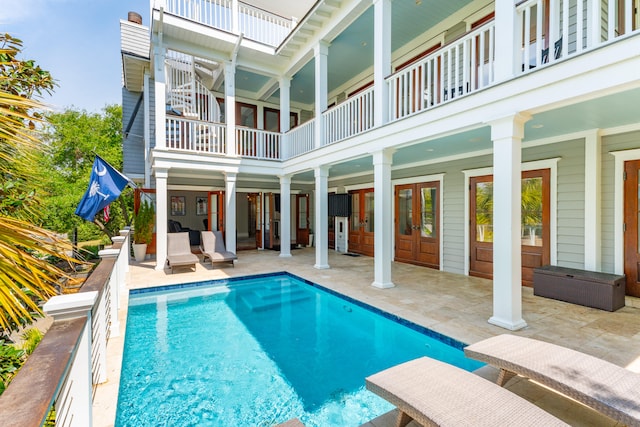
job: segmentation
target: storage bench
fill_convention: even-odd
[[[625,276],[548,265],[534,269],[534,295],[541,296],[609,311],[615,311],[625,305]]]

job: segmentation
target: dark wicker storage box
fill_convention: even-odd
[[[625,276],[554,266],[546,266],[534,269],[534,295],[541,296],[609,311],[614,311],[625,306]]]

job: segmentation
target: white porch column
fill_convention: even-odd
[[[144,138],[144,188],[149,188],[151,185],[151,142],[150,119],[149,113],[150,109],[150,74],[148,70],[144,74],[143,98],[144,104],[143,106],[144,110],[143,118],[144,122],[143,140]]]
[[[317,269],[325,269],[330,268],[328,261],[328,166],[321,166],[314,169],[315,175],[315,234],[316,264],[313,266]]]
[[[225,111],[226,135],[226,151],[228,156],[234,157],[237,155],[236,144],[236,114],[235,91],[235,65],[231,62],[225,62]]]
[[[239,19],[239,1],[237,0],[231,0],[231,15],[232,23],[231,32],[234,34],[240,34]]]
[[[497,83],[511,78],[515,75],[516,69],[521,63],[521,53],[516,41],[521,39],[517,30],[515,3],[513,0],[495,0],[495,79]]]
[[[225,173],[225,196],[226,202],[225,221],[226,249],[231,252],[236,253],[236,187],[237,175],[234,173]]]
[[[288,77],[282,77],[279,81],[280,105],[280,122],[281,144],[280,151],[281,155],[281,159],[288,159],[290,151],[289,148],[288,135],[284,135],[290,130],[290,87],[291,79]]]
[[[518,113],[491,122],[491,134],[494,150],[493,158],[494,168],[493,191],[493,227],[494,231],[493,252],[493,315],[488,322],[510,330],[519,330],[527,325],[522,318],[521,241],[521,141],[524,135],[524,123],[530,118]]]
[[[280,257],[291,257],[291,244],[290,246],[291,238],[291,176],[280,176],[280,198],[281,202],[280,217],[280,247],[281,245]]]
[[[601,136],[599,130],[595,130],[586,136],[585,141],[585,232],[584,250],[585,252],[584,266],[586,270],[597,271],[601,270],[601,187]]]
[[[321,42],[314,47],[315,63],[315,148],[321,148],[325,140],[324,132],[324,127],[322,114],[327,108],[328,86],[328,74],[327,70],[328,54],[328,48],[329,44],[325,42]]]
[[[165,109],[166,101],[165,64],[166,49],[159,47],[154,47],[154,81],[155,103],[155,148],[163,149],[166,148],[166,107]]]
[[[601,12],[602,2],[593,0],[587,2],[587,48],[592,48],[600,44],[601,38],[601,33],[602,29],[600,24],[601,20]]]
[[[391,279],[392,253],[393,243],[392,238],[393,216],[393,196],[391,178],[391,170],[393,150],[387,149],[373,153],[374,179],[374,207],[375,211],[374,222],[374,281],[371,285],[378,288],[389,288],[395,286]]]
[[[385,78],[391,74],[391,34],[392,0],[374,0],[374,123],[375,127],[383,125],[388,122],[389,96],[389,91]]]
[[[155,173],[156,181],[156,265],[155,269],[160,271],[164,270],[167,256],[167,246],[168,218],[167,214],[168,210],[168,196],[167,191],[168,169],[157,169]]]

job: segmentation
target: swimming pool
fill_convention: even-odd
[[[383,369],[423,355],[446,361],[472,371],[483,364],[464,358],[461,343],[392,316],[287,273],[283,273],[131,291],[117,413],[116,426],[270,426],[297,417],[308,426],[358,426],[393,408],[390,404],[364,389],[364,378]]]

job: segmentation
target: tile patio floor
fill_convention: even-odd
[[[392,268],[392,279],[396,287],[388,289],[372,288],[374,260],[368,257],[350,257],[330,251],[329,260],[330,269],[320,270],[314,268],[315,248],[292,250],[292,258],[281,258],[276,251],[240,251],[235,268],[222,264],[215,266],[199,264],[195,270],[177,269],[175,273],[154,270],[155,262],[132,263],[127,280],[129,289],[271,272],[287,271],[454,338],[465,343],[472,343],[507,331],[488,323],[487,319],[492,315],[492,283],[488,280],[443,272],[396,262]],[[599,357],[640,373],[640,300],[627,297],[627,306],[613,313],[534,296],[531,288],[523,288],[523,317],[529,325],[515,334],[546,340]],[[615,426],[619,424],[577,403],[556,394],[527,380],[516,377],[508,383],[507,387],[574,426]],[[112,426],[115,420],[118,385],[126,321],[127,294],[120,296],[122,308],[119,317],[121,334],[108,342],[108,382],[97,388],[94,406],[94,427]],[[366,424],[365,427],[385,427],[394,425],[394,413],[388,413]],[[496,369],[485,367],[477,373],[491,379],[498,375]]]

